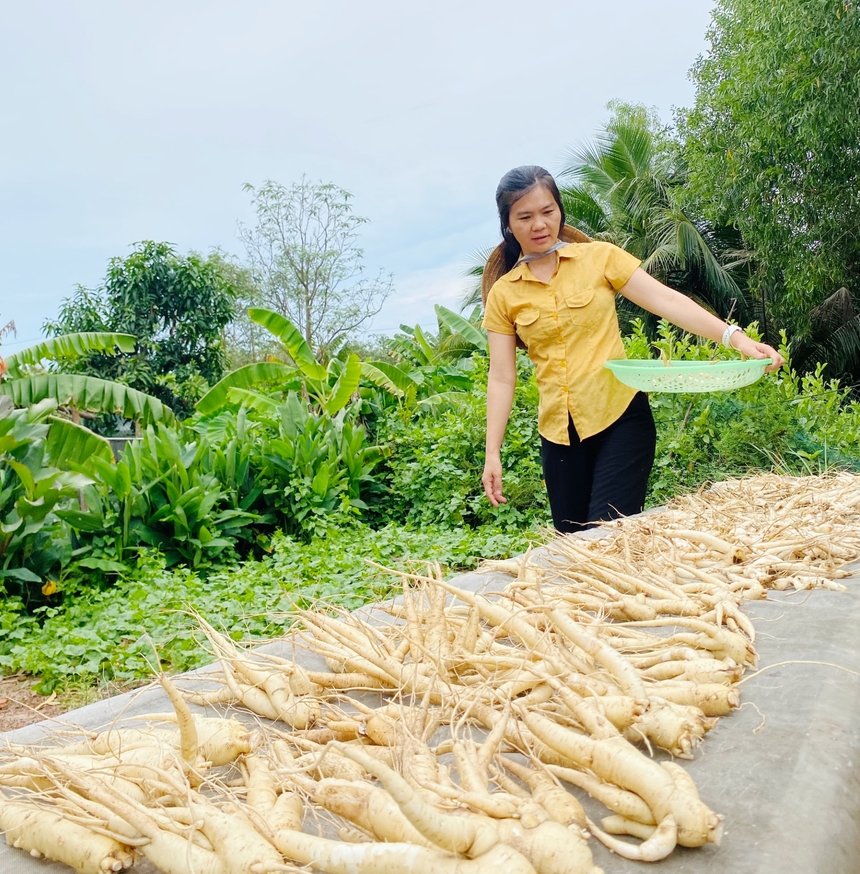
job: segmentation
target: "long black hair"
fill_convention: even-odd
[[[537,184],[543,185],[552,195],[560,210],[561,218],[557,236],[567,221],[559,190],[553,176],[541,166],[529,165],[512,169],[502,177],[496,191],[496,199],[503,242],[503,253],[506,271],[510,270],[519,258],[521,247],[508,227],[510,211],[515,202],[530,191]]]

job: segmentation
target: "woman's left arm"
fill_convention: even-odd
[[[619,292],[635,304],[669,321],[685,330],[720,343],[728,324],[707,311],[688,297],[666,286],[639,267]],[[784,358],[771,346],[753,340],[739,330],[731,334],[728,344],[748,357],[758,359],[771,358],[773,362],[767,369],[767,373],[777,369],[784,363]]]

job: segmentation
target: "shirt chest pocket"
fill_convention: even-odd
[[[595,289],[583,289],[569,295],[564,300],[566,310],[569,321],[578,326],[587,326],[598,320],[600,316],[600,301],[596,299]]]
[[[517,312],[515,319],[516,332],[519,338],[524,342],[526,346],[532,341],[540,337],[544,330],[546,319],[541,317],[541,313],[539,309],[535,307],[526,307]]]

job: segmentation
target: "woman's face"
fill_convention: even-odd
[[[537,184],[512,205],[509,216],[508,226],[521,248],[523,254],[528,254],[545,252],[558,241],[561,221],[561,212],[551,192],[541,184]]]

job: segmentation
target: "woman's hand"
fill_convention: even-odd
[[[494,507],[507,502],[502,493],[502,467],[500,457],[502,443],[513,400],[516,382],[516,336],[488,331],[490,362],[487,389],[487,428],[485,464],[482,481],[487,497]]]
[[[765,372],[769,372],[779,369],[785,362],[784,357],[774,348],[766,344],[755,341],[750,338],[741,331],[735,331],[729,339],[729,344],[747,357],[755,359],[771,358],[773,363],[766,368]]]
[[[640,268],[635,271],[628,281],[619,291],[633,303],[655,314],[692,333],[720,343],[727,323],[701,307],[688,297],[667,287]],[[766,373],[775,370],[784,365],[784,358],[773,347],[752,340],[740,331],[735,331],[729,338],[730,345],[746,356],[754,359],[771,358],[773,363],[766,368]]]
[[[507,499],[502,495],[502,468],[500,457],[496,456],[488,456],[485,461],[485,465],[482,477],[482,483],[484,487],[486,496],[494,507],[498,507],[502,503],[507,503]]]

